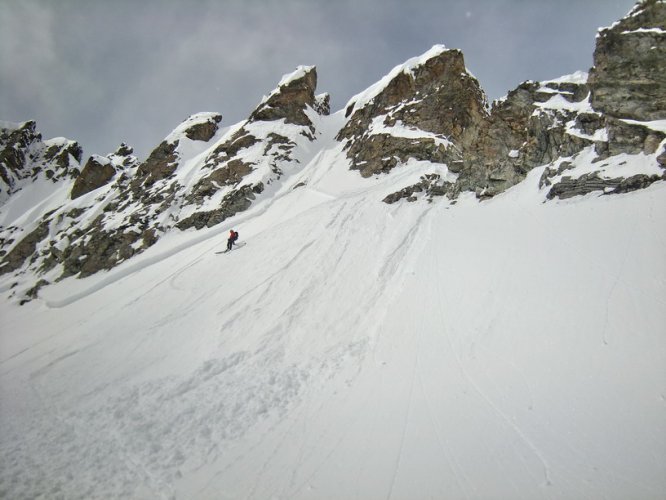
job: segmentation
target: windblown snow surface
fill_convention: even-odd
[[[602,196],[598,193],[564,201],[547,201],[537,182],[544,168],[535,169],[524,182],[494,199],[478,202],[473,196],[387,205],[380,199],[417,179],[424,167],[418,162],[398,168],[389,176],[365,179],[351,172],[339,145],[324,150],[284,183],[282,191],[214,229],[169,234],[150,250],[111,271],[81,280],[70,279],[42,290],[39,299],[21,307],[7,301],[2,302],[0,386],[0,498],[338,499],[515,499],[562,498],[656,499],[666,497],[666,182],[626,195]],[[246,246],[220,256],[230,227],[237,229]]]

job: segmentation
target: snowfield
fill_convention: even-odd
[[[422,165],[407,165],[388,176],[365,179],[349,171],[341,149],[322,151],[273,196],[214,229],[168,234],[148,251],[108,272],[43,288],[39,299],[20,307],[5,300],[0,306],[0,498],[324,499],[522,499],[555,498],[660,499],[666,495],[666,182],[626,195],[584,197],[547,203],[537,184],[544,168],[535,169],[522,184],[486,202],[464,195],[454,204],[445,199],[386,205],[380,200],[423,172]],[[248,245],[221,256],[228,230],[233,227]]]

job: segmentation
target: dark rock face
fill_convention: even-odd
[[[437,196],[443,196],[451,191],[452,183],[441,180],[440,174],[426,174],[421,177],[419,182],[415,184],[402,189],[385,197],[382,201],[388,204],[393,204],[403,199],[412,202],[417,200],[416,194],[422,194],[430,201]]]
[[[222,119],[222,115],[216,114],[206,121],[194,124],[185,131],[185,136],[192,140],[207,142],[214,137],[218,129],[218,125]]]
[[[13,130],[7,129],[0,129],[0,175],[8,190],[15,184],[15,180],[21,176],[23,170],[26,165],[26,156],[28,147],[34,142],[41,140],[41,135],[36,133],[36,125],[34,121],[29,121],[24,123],[18,128]]]
[[[666,119],[666,3],[647,0],[638,3],[629,14],[611,27],[599,31],[594,58],[595,66],[591,69],[588,81],[591,106],[597,114],[580,115],[581,128],[589,133],[602,128],[605,132],[605,138],[594,143],[598,161],[602,161],[621,154],[638,155],[656,155],[656,165],[665,169],[663,158],[666,153],[666,134],[662,130],[650,128],[649,121]],[[564,176],[554,183],[550,181],[561,173],[548,167],[542,177],[542,185],[552,185],[547,198],[566,198],[598,191],[608,194],[623,193],[645,188],[654,182],[666,179],[666,174],[638,174],[625,177],[610,177],[597,172],[588,173],[576,178]]]
[[[55,183],[63,180],[68,181],[78,176],[82,154],[82,150],[78,143],[62,139],[43,141],[41,135],[36,130],[36,125],[34,121],[29,121],[10,128],[0,128],[0,199],[8,197],[11,193],[20,188],[21,183],[28,180],[36,180],[40,175]]]
[[[0,264],[0,275],[17,270],[24,265],[27,259],[32,256],[35,252],[37,244],[46,238],[49,232],[49,226],[48,221],[42,221],[37,227],[20,240],[2,260]]]
[[[320,115],[326,116],[330,114],[330,95],[327,93],[325,93],[320,95],[316,96],[313,108],[316,112]]]
[[[124,143],[122,143],[118,148],[113,154],[113,155],[121,157],[130,157],[133,153],[134,152],[133,148]]]
[[[116,170],[108,159],[104,159],[101,157],[91,156],[74,183],[71,193],[71,199],[73,200],[87,193],[105,185],[111,180],[116,173]]]
[[[664,132],[653,130],[643,125],[636,123],[628,123],[625,121],[610,117],[606,117],[605,122],[608,132],[607,148],[600,150],[602,158],[624,153],[631,154],[636,154],[640,153],[651,154],[655,153],[666,136]]]
[[[317,85],[317,73],[315,67],[301,67],[300,76],[289,80],[270,95],[250,116],[249,122],[262,121],[273,121],[284,119],[286,123],[307,126],[313,125],[305,112],[306,107],[314,108],[318,106],[314,93]]]
[[[221,164],[229,161],[235,158],[241,150],[247,149],[259,142],[259,140],[244,128],[242,128],[236,132],[226,141],[214,149],[212,153],[207,156],[205,163],[204,168],[212,169]]]
[[[337,135],[337,139],[344,142],[353,169],[358,169],[364,177],[391,170],[400,162],[404,162],[409,158],[439,162],[460,160],[460,151],[450,147],[449,141],[465,144],[473,139],[480,123],[486,116],[485,97],[476,80],[466,70],[462,53],[457,50],[442,49],[434,51],[422,64],[396,72],[384,88],[367,102],[352,102],[345,112],[350,119]],[[413,139],[405,130],[425,132],[426,139]]]
[[[640,174],[635,175],[628,178],[602,178],[596,173],[585,174],[577,178],[565,177],[551,188],[547,195],[548,199],[558,198],[563,199],[585,195],[597,191],[601,191],[605,194],[614,194],[625,193],[645,188],[659,180],[666,180],[666,175],[661,176]]]
[[[349,120],[337,136],[344,144],[353,169],[358,169],[364,177],[387,172],[411,158],[446,164],[451,172],[458,174],[458,180],[434,191],[454,197],[463,191],[475,191],[480,197],[492,196],[522,181],[530,170],[562,156],[572,155],[595,142],[584,133],[571,135],[569,127],[585,129],[590,136],[602,125],[595,113],[584,117],[575,110],[586,102],[589,92],[587,85],[576,81],[528,82],[522,84],[487,112],[485,97],[476,80],[466,71],[460,51],[435,51],[419,65],[408,71],[396,71],[379,94],[360,105],[352,101],[347,110]],[[553,99],[561,99],[570,104],[570,108],[548,104]]]
[[[261,183],[254,186],[246,185],[239,189],[233,191],[226,195],[217,209],[209,211],[197,212],[191,216],[178,222],[177,227],[182,230],[192,228],[201,229],[204,227],[212,227],[222,222],[228,218],[240,212],[247,210],[251,205],[252,201],[256,198],[256,194],[260,194],[265,187]]]
[[[43,159],[45,166],[45,174],[48,179],[55,181],[65,178],[71,179],[76,177],[79,172],[78,168],[82,158],[82,148],[75,142],[70,141],[65,144],[58,144],[50,145],[44,150]],[[76,160],[72,163],[72,159]]]
[[[537,166],[545,164],[563,156],[570,156],[593,144],[593,140],[567,132],[567,125],[572,124],[574,128],[586,126],[577,122],[579,115],[574,111],[549,107],[548,102],[554,98],[560,98],[573,104],[581,103],[588,97],[587,85],[572,82],[560,83],[540,83],[525,82],[507,95],[506,99],[494,104],[487,120],[482,122],[473,143],[465,149],[457,190],[483,192],[485,196],[493,196],[522,181],[530,170]]]
[[[488,114],[472,113],[466,125],[466,135],[456,135],[455,128],[438,129],[455,147],[448,147],[448,153],[425,148],[416,154],[414,143],[403,149],[405,155],[396,154],[398,140],[364,140],[363,135],[371,126],[368,119],[361,123],[352,116],[358,111],[350,107],[351,120],[339,135],[352,141],[346,145],[353,168],[360,168],[364,176],[387,171],[406,161],[404,156],[420,159],[427,155],[434,161],[446,163],[450,171],[458,174],[458,179],[448,187],[447,195],[454,198],[461,192],[472,191],[479,197],[493,196],[520,182],[535,167],[552,163],[561,158],[574,158],[586,148],[593,147],[599,161],[621,154],[656,155],[658,165],[664,166],[666,133],[643,122],[666,119],[666,3],[653,0],[645,0],[638,3],[629,15],[611,27],[600,31],[595,52],[595,66],[586,80],[582,74],[544,83],[526,82],[509,93],[504,100],[494,103]],[[542,179],[542,186],[552,186],[549,198],[580,195],[595,191],[615,193],[642,187],[661,179],[660,175],[645,175],[611,178],[599,172],[578,178],[562,178],[557,169],[547,168]],[[416,91],[390,101],[390,97],[400,95],[400,90],[409,87],[407,77],[399,75],[388,87],[387,97],[393,106],[400,107],[418,98]],[[418,110],[409,115],[415,128],[422,130],[433,130],[431,116]],[[372,117],[370,105],[365,112]],[[425,137],[418,140],[425,145]]]
[[[164,141],[157,147],[153,150],[146,161],[139,166],[137,173],[137,178],[134,184],[138,187],[138,183],[148,188],[157,181],[164,179],[173,173],[178,165],[179,156],[176,152],[178,141],[171,143]]]
[[[196,141],[207,142],[217,133],[218,125],[222,119],[221,114],[209,113],[207,114],[193,115],[179,127],[180,133],[163,141],[158,147],[153,150],[145,162],[139,166],[136,177],[132,184],[133,190],[137,193],[142,189],[150,188],[156,182],[170,177],[179,165],[181,159],[177,149],[183,137]]]
[[[589,81],[592,93],[591,99],[592,107],[610,117],[631,119],[645,121],[664,119],[666,106],[666,17],[666,3],[655,0],[647,0],[638,3],[630,14],[611,27],[601,30],[598,35],[594,57],[594,67],[591,71]]]

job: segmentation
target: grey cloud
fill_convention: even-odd
[[[281,76],[301,64],[317,64],[320,90],[331,92],[333,109],[340,109],[348,99],[386,74],[392,67],[440,42],[463,50],[468,65],[492,99],[501,96],[523,80],[551,78],[578,70],[587,70],[591,64],[596,27],[609,24],[632,8],[633,0],[528,0],[411,0],[221,0],[172,1],[84,0],[0,0],[0,119],[17,121],[36,119],[45,136],[63,135],[81,142],[87,153],[110,153],[122,140],[132,145],[142,157],[187,116],[198,111],[218,111],[224,115],[224,123],[231,124],[248,116],[261,97],[274,88]]]

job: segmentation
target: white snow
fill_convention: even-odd
[[[316,67],[312,66],[307,66],[299,65],[296,70],[290,73],[283,75],[278,85],[278,89],[283,86],[285,86],[294,81],[302,78],[309,72],[311,71]]]
[[[20,308],[8,301],[0,302],[0,495],[12,498],[254,498],[258,499],[423,498],[663,498],[666,491],[666,344],[663,339],[666,316],[666,182],[626,195],[585,197],[547,203],[537,184],[544,168],[534,169],[522,184],[481,204],[470,194],[451,202],[382,204],[380,199],[410,182],[425,165],[408,163],[391,175],[365,179],[350,171],[341,145],[333,145],[332,136],[344,117],[336,112],[322,136],[332,144],[304,162],[278,190],[238,216],[208,230],[169,233],[148,251],[108,272],[82,280],[66,280],[42,290],[40,298]],[[230,226],[239,230],[246,247],[218,256]],[[644,170],[649,159],[629,155],[607,169]],[[576,172],[597,167],[591,150],[574,159]],[[446,175],[446,166],[432,166],[433,170]]]
[[[383,123],[388,115],[380,115],[373,119],[368,130],[368,135],[387,134],[397,137],[417,140],[422,139],[432,139],[438,145],[448,147],[452,145],[451,141],[443,136],[414,127],[408,126],[398,119],[393,126],[388,126]]]
[[[551,178],[552,182],[558,182],[562,177],[567,176],[575,179],[581,177],[582,175],[597,172],[601,178],[609,179],[622,177],[627,178],[638,174],[663,176],[663,169],[660,168],[656,160],[657,153],[649,155],[642,153],[633,155],[625,154],[616,155],[600,161],[596,152],[593,146],[589,146],[576,155],[572,158],[561,158],[555,164],[556,167],[566,160],[571,162],[573,168],[565,170],[561,175]]]
[[[580,129],[576,128],[576,120],[572,120],[566,123],[566,132],[570,135],[579,137],[593,141],[608,141],[608,131],[605,127],[595,130],[593,134],[587,134]]]
[[[624,35],[626,34],[645,33],[666,34],[666,30],[664,30],[660,28],[637,28],[639,29],[623,31],[622,34]]]
[[[628,124],[639,125],[644,126],[650,129],[660,132],[666,133],[666,120],[641,121],[634,120],[628,119],[622,119],[622,121]]]
[[[544,109],[561,110],[578,113],[595,113],[589,101],[589,95],[587,98],[577,102],[569,102],[559,93],[552,96],[548,101],[541,103],[538,102],[534,104],[538,108]],[[539,110],[538,109],[533,112],[538,114]]]
[[[583,84],[587,83],[589,75],[587,72],[581,71],[577,71],[572,74],[562,76],[555,79],[540,82],[543,84],[552,83],[556,84],[567,83]]]

